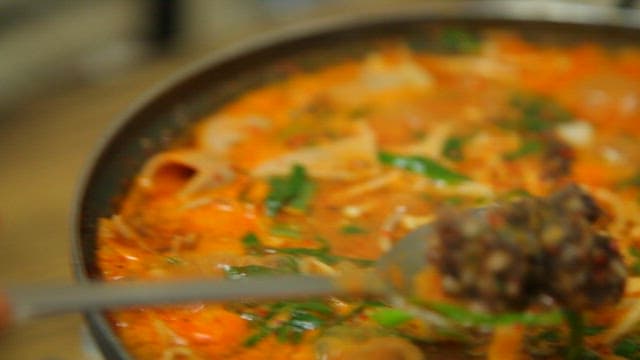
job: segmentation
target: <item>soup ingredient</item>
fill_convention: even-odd
[[[543,145],[540,141],[536,140],[527,140],[521,144],[519,148],[515,150],[504,155],[504,159],[511,161],[516,160],[524,156],[541,152]]]
[[[464,156],[463,150],[464,144],[466,140],[464,137],[458,136],[450,136],[445,142],[442,149],[442,155],[450,160],[455,161],[459,161],[463,160]]]
[[[294,165],[290,174],[286,177],[274,177],[269,180],[270,187],[270,191],[265,201],[265,206],[269,215],[273,216],[286,206],[288,206],[295,210],[304,211],[307,207],[314,190],[314,185],[308,177],[305,168],[299,165]]]
[[[564,108],[552,99],[541,95],[529,93],[517,93],[512,96],[510,104],[513,114],[502,122],[503,126],[525,133],[539,133],[551,130],[554,126],[568,121],[572,119],[571,114]]]
[[[248,253],[260,255],[277,254],[289,255],[294,257],[312,257],[328,265],[333,265],[344,261],[363,266],[373,265],[374,261],[364,259],[340,256],[336,255],[332,253],[328,244],[321,238],[316,239],[320,246],[318,247],[303,247],[299,248],[295,247],[267,247],[263,245],[255,234],[249,233],[243,237],[243,243]]]
[[[494,327],[517,324],[526,325],[555,325],[561,323],[563,319],[563,315],[561,311],[550,311],[537,313],[533,312],[510,312],[492,313],[469,310],[467,307],[450,303],[440,302],[438,303],[425,303],[422,305],[449,319],[456,323],[468,326],[475,326],[480,327],[485,326]]]
[[[373,320],[384,327],[395,327],[413,319],[413,315],[412,315],[405,311],[400,309],[390,308],[385,308],[374,312],[371,316]]]
[[[439,45],[444,51],[456,53],[468,53],[478,51],[482,43],[480,37],[477,33],[455,28],[448,28],[441,32],[439,40]]]
[[[381,360],[397,359],[408,360],[424,360],[425,357],[419,348],[407,339],[382,334],[365,336],[353,332],[350,333],[340,334],[321,338],[318,342],[317,346],[319,358],[329,360],[345,360],[358,359]]]
[[[409,39],[408,46],[415,51],[424,51],[428,50],[441,53],[456,54],[471,54],[480,51],[483,43],[479,33],[465,29],[454,27],[456,28],[448,28],[435,32],[430,36],[414,36]]]
[[[241,312],[241,317],[251,322],[257,326],[257,330],[244,341],[244,346],[254,346],[266,336],[273,334],[281,341],[300,342],[307,331],[316,329],[323,326],[332,318],[333,310],[330,306],[321,301],[303,301],[301,302],[279,302],[266,306],[259,305],[252,309],[246,309]]]
[[[629,338],[624,338],[619,341],[614,347],[614,354],[621,356],[626,359],[636,359],[640,358],[640,340],[636,337],[627,337]]]
[[[442,272],[444,289],[451,295],[466,299],[487,309],[496,310],[523,309],[538,301],[542,295],[550,296],[561,307],[577,310],[615,304],[622,298],[626,277],[626,270],[621,256],[609,236],[596,230],[594,224],[602,214],[592,198],[577,186],[569,186],[545,198],[526,197],[510,203],[487,208],[485,212],[466,212],[451,210],[443,211],[434,225],[435,231],[428,239],[428,261]]]
[[[411,156],[399,155],[387,152],[382,152],[378,155],[380,161],[385,164],[413,172],[418,173],[436,181],[441,181],[450,184],[459,183],[470,179],[466,176],[456,172],[447,168],[435,161],[426,157],[416,156]]]

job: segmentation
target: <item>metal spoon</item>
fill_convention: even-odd
[[[337,296],[359,296],[370,295],[385,296],[399,301],[409,289],[407,282],[399,282],[398,279],[412,279],[426,263],[426,237],[432,227],[428,224],[414,230],[394,245],[392,249],[380,258],[373,269],[354,271],[343,276],[327,277],[294,274],[286,275],[252,277],[235,280],[221,280],[217,279],[146,282],[89,282],[71,285],[55,286],[48,285],[13,288],[6,290],[6,301],[10,318],[14,324],[38,316],[148,305],[162,305],[200,301],[227,302],[236,301],[285,299],[332,295]]]

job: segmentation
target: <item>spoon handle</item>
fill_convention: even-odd
[[[53,286],[49,285],[17,288],[6,290],[7,298],[13,322],[17,322],[38,316],[59,314],[78,311],[83,312],[87,311],[148,305],[162,305],[200,301],[212,301],[219,302],[300,298],[333,295],[351,295],[355,293],[370,292],[365,288],[354,289],[338,279],[317,276],[295,275],[271,276],[246,278],[237,280],[194,280],[151,282],[121,282],[117,283],[91,282],[74,285]]]

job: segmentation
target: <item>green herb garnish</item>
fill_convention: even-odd
[[[401,309],[393,308],[384,308],[377,310],[370,315],[373,320],[380,325],[387,328],[393,328],[403,324],[413,319],[412,315]]]
[[[364,300],[353,303],[353,309],[344,315],[338,315],[327,301],[314,299],[305,301],[281,301],[266,305],[259,305],[249,306],[239,313],[242,318],[248,321],[254,328],[254,332],[244,341],[244,345],[248,347],[253,346],[269,335],[275,335],[280,341],[296,343],[301,340],[306,331],[318,329],[323,330],[344,324],[371,308],[373,321],[382,327],[395,331],[394,327],[399,326],[409,320],[405,320],[408,315],[402,310],[387,308],[385,304],[376,300]]]
[[[619,188],[632,187],[640,187],[640,171],[632,176],[626,179],[621,181],[617,184]]]
[[[295,209],[303,211],[307,209],[315,190],[315,186],[308,177],[305,168],[300,165],[294,165],[289,175],[285,177],[274,177],[269,180],[270,190],[265,201],[268,216],[274,216],[284,208],[288,206]]]
[[[613,349],[614,354],[626,358],[624,359],[640,360],[640,343],[638,338],[634,337],[625,337],[616,343]]]
[[[239,279],[251,276],[271,275],[275,274],[284,273],[278,269],[264,266],[254,265],[248,265],[246,266],[232,266],[225,269],[225,276],[230,279]]]
[[[629,254],[632,256],[633,260],[629,267],[630,272],[634,275],[640,275],[640,248],[633,246],[632,245],[629,249]]]
[[[543,341],[548,342],[555,342],[560,341],[562,337],[560,333],[557,329],[548,329],[538,334],[536,338]]]
[[[313,257],[322,262],[329,265],[335,264],[341,261],[347,261],[362,266],[369,266],[374,265],[375,261],[364,259],[354,258],[339,256],[330,253],[329,249],[321,248],[270,248],[266,250],[276,253],[285,254],[296,256],[306,256]]]
[[[480,48],[482,42],[480,36],[476,33],[456,28],[450,28],[442,31],[439,36],[438,43],[439,47],[444,51],[452,53],[470,53],[477,52]]]
[[[450,160],[455,161],[462,161],[464,158],[463,150],[463,146],[465,141],[465,138],[457,136],[452,136],[446,140],[443,146],[442,151],[442,155]]]
[[[569,360],[583,359],[585,351],[584,344],[584,330],[585,328],[583,315],[578,312],[570,310],[564,311],[564,313],[569,330],[569,341],[566,358]]]
[[[502,196],[507,199],[514,199],[526,197],[531,197],[532,195],[530,192],[525,189],[520,188],[516,188],[508,191]]]
[[[306,331],[320,328],[332,320],[333,316],[333,311],[331,307],[322,301],[311,300],[299,302],[278,302],[270,305],[266,311],[259,309],[253,312],[249,311],[241,314],[242,317],[248,320],[257,327],[256,331],[244,341],[244,345],[248,347],[253,346],[270,334],[274,334],[280,341],[296,343],[300,341]]]
[[[263,248],[261,243],[257,236],[253,233],[247,233],[241,240],[242,243],[247,253],[251,254],[255,254],[263,252]]]
[[[165,259],[166,262],[170,264],[175,265],[182,264],[183,262],[184,261],[180,258],[175,256],[167,256]]]
[[[356,119],[362,118],[367,116],[372,112],[372,108],[364,106],[360,106],[362,107],[357,107],[348,112],[348,114],[349,118]]]
[[[421,174],[431,179],[444,182],[450,184],[455,184],[470,180],[467,176],[461,174],[447,168],[433,160],[425,157],[406,155],[399,155],[386,152],[380,152],[378,155],[379,161],[384,164]]]
[[[298,239],[301,237],[301,233],[299,227],[295,225],[291,224],[274,224],[270,229],[270,234],[276,236],[291,238]]]
[[[357,234],[363,234],[368,233],[368,230],[362,227],[352,224],[347,224],[349,225],[345,225],[341,228],[341,232],[344,234],[348,234],[352,235]]]
[[[534,139],[530,139],[523,141],[519,148],[513,151],[506,153],[503,157],[505,160],[512,161],[528,155],[536,154],[542,152],[544,146],[542,142]]]
[[[585,326],[584,329],[584,335],[587,336],[592,336],[597,335],[603,332],[606,328],[605,326]]]
[[[551,99],[541,95],[533,94],[517,94],[512,97],[510,104],[515,113],[514,117],[501,123],[507,128],[527,133],[540,133],[549,130],[557,124],[568,121],[572,119],[572,114]]]
[[[482,43],[482,39],[478,33],[458,28],[447,28],[434,34],[436,36],[430,36],[427,34],[415,34],[407,37],[406,43],[412,50],[420,52],[427,51],[449,54],[474,53],[480,50]]]
[[[428,308],[453,321],[473,326],[492,326],[516,324],[546,326],[561,323],[563,319],[563,313],[559,311],[555,311],[539,313],[530,313],[526,312],[520,313],[503,313],[493,314],[477,312],[472,311],[457,305],[446,303],[431,303],[423,305]]]
[[[283,274],[298,273],[299,271],[298,262],[292,257],[284,257],[273,266],[252,265],[240,266],[229,266],[224,268],[225,276],[227,278],[235,280],[247,277],[268,275]]]
[[[463,197],[456,196],[452,196],[444,199],[443,201],[445,204],[454,205],[459,205],[463,204],[465,200]]]
[[[287,247],[280,248],[270,247],[265,247],[260,241],[256,235],[252,233],[249,233],[243,237],[242,241],[247,253],[256,254],[283,254],[296,257],[303,256],[313,257],[322,262],[329,265],[335,264],[341,261],[348,261],[360,266],[371,266],[376,262],[372,260],[346,257],[332,254],[326,240],[319,238],[315,239],[320,243],[321,246],[317,248],[309,248]]]
[[[262,340],[273,332],[272,328],[266,327],[262,327],[257,331],[255,332],[246,339],[242,344],[246,347],[252,347],[259,343]]]

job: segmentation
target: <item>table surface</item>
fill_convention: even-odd
[[[136,70],[102,83],[70,89],[34,100],[27,106],[7,117],[0,118],[0,167],[3,171],[0,177],[0,269],[0,285],[47,282],[69,283],[73,280],[70,255],[70,215],[74,197],[83,168],[109,124],[146,90],[198,56],[192,54],[154,59]],[[29,322],[13,328],[0,338],[0,359],[42,360],[94,359],[81,315],[66,315]]]

